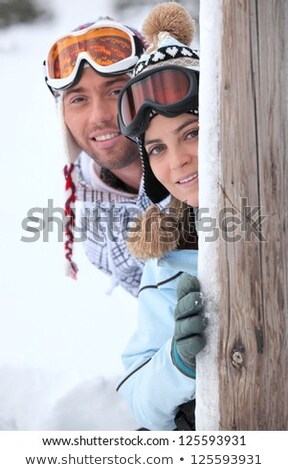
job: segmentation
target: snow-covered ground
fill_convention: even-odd
[[[113,14],[110,0],[53,0],[47,4],[58,12],[53,23],[19,26],[0,31],[1,95],[1,159],[2,181],[1,185],[0,280],[0,429],[36,430],[41,429],[109,429],[134,429],[135,424],[115,390],[115,382],[122,370],[120,354],[137,323],[137,301],[118,286],[110,297],[105,293],[110,287],[109,278],[99,272],[86,260],[81,244],[76,244],[76,258],[79,268],[79,278],[76,282],[64,276],[63,244],[57,241],[57,230],[50,234],[47,242],[41,237],[36,243],[21,242],[21,237],[29,235],[21,225],[29,209],[47,207],[50,198],[55,208],[63,205],[63,184],[62,169],[64,161],[57,132],[56,114],[53,99],[45,85],[42,64],[47,48],[57,35],[98,17]]]

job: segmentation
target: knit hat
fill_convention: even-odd
[[[136,64],[134,71],[134,76],[137,76],[146,71],[169,65],[176,65],[191,69],[199,72],[199,53],[189,47],[192,41],[195,29],[195,22],[187,10],[181,4],[174,2],[166,2],[158,5],[154,8],[144,22],[142,31],[147,41],[151,45],[144,53]],[[144,188],[146,193],[153,202],[157,203],[161,201],[170,194],[167,190],[156,178],[153,173],[150,166],[149,159],[144,146],[144,133],[137,140],[142,161],[144,176]],[[198,115],[198,107],[191,105],[190,113]],[[156,112],[152,110],[151,117],[155,116]]]
[[[54,96],[56,101],[57,114],[59,119],[60,133],[62,138],[64,155],[66,156],[67,163],[64,168],[65,186],[66,195],[65,200],[65,233],[64,246],[66,262],[66,274],[76,280],[78,268],[76,264],[73,260],[73,247],[74,237],[73,230],[75,226],[75,213],[76,191],[78,172],[75,163],[79,157],[82,150],[77,144],[66,125],[64,118],[64,109],[63,102],[64,90],[55,90],[48,85]],[[140,32],[130,26],[125,25],[135,36],[135,55],[139,57],[147,47],[147,42]],[[101,26],[109,26],[116,24],[123,25],[110,17],[101,17],[95,22],[89,23],[78,27],[74,31],[85,29],[101,21]],[[81,64],[80,74],[83,68],[90,65],[84,61]],[[125,69],[118,73],[126,73]]]

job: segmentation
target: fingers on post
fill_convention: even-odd
[[[186,296],[182,298],[178,301],[176,306],[174,315],[175,319],[176,320],[198,314],[203,308],[203,297],[201,292],[191,292],[186,295]]]
[[[195,335],[202,335],[207,325],[207,319],[201,315],[196,315],[194,316],[185,318],[175,322],[174,337],[176,341]]]
[[[180,279],[177,286],[177,298],[180,299],[187,295],[190,292],[195,292],[200,291],[200,284],[198,278],[189,274],[184,274]]]

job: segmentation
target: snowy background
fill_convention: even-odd
[[[51,198],[55,208],[63,205],[63,184],[62,169],[64,162],[58,137],[54,101],[44,82],[42,63],[47,50],[54,38],[80,24],[97,19],[98,15],[113,14],[108,0],[62,0],[49,2],[49,8],[57,12],[52,22],[18,26],[0,31],[1,95],[1,157],[2,179],[1,189],[0,280],[1,291],[0,306],[0,429],[34,430],[39,429],[133,429],[134,423],[115,391],[115,383],[122,370],[120,354],[136,324],[137,301],[118,286],[111,296],[106,295],[111,281],[89,263],[80,244],[76,246],[76,258],[80,272],[76,282],[64,276],[63,244],[57,241],[57,233],[49,233],[49,242],[44,242],[42,237],[35,243],[20,242],[21,237],[30,235],[20,226],[29,209],[35,207],[45,208]]]
[[[63,245],[57,239],[57,230],[49,234],[48,241],[44,241],[42,234],[37,242],[29,243],[21,241],[21,237],[30,235],[21,226],[30,208],[48,208],[48,200],[52,198],[54,207],[62,207],[64,183],[62,173],[64,162],[59,139],[54,101],[44,82],[42,63],[47,50],[55,38],[79,25],[107,15],[131,24],[141,29],[142,22],[151,8],[148,2],[134,2],[132,8],[116,11],[112,0],[50,0],[48,5],[54,16],[52,21],[47,20],[28,25],[19,25],[0,30],[0,61],[1,65],[0,88],[2,92],[0,121],[2,182],[1,186],[0,279],[1,292],[0,307],[0,430],[92,430],[135,429],[135,423],[115,390],[115,384],[122,371],[121,352],[136,326],[137,316],[137,301],[118,286],[110,297],[106,293],[110,286],[110,280],[91,265],[85,255],[81,244],[76,244],[76,261],[80,270],[77,282],[64,276]]]

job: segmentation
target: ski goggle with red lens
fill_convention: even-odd
[[[84,60],[99,73],[103,75],[111,75],[125,73],[131,70],[143,52],[145,48],[140,39],[131,29],[111,20],[101,20],[85,28],[77,30],[67,35],[61,37],[53,44],[48,53],[47,59],[44,63],[47,85],[54,90],[59,90],[64,89],[70,86],[76,81],[80,66]]]
[[[134,140],[146,131],[151,115],[155,111],[160,114],[167,116],[173,117],[185,112],[198,112],[198,102],[199,72],[194,70],[179,66],[168,65],[145,71],[129,81],[122,89],[119,95],[118,106],[118,122],[121,133],[126,136]]]

